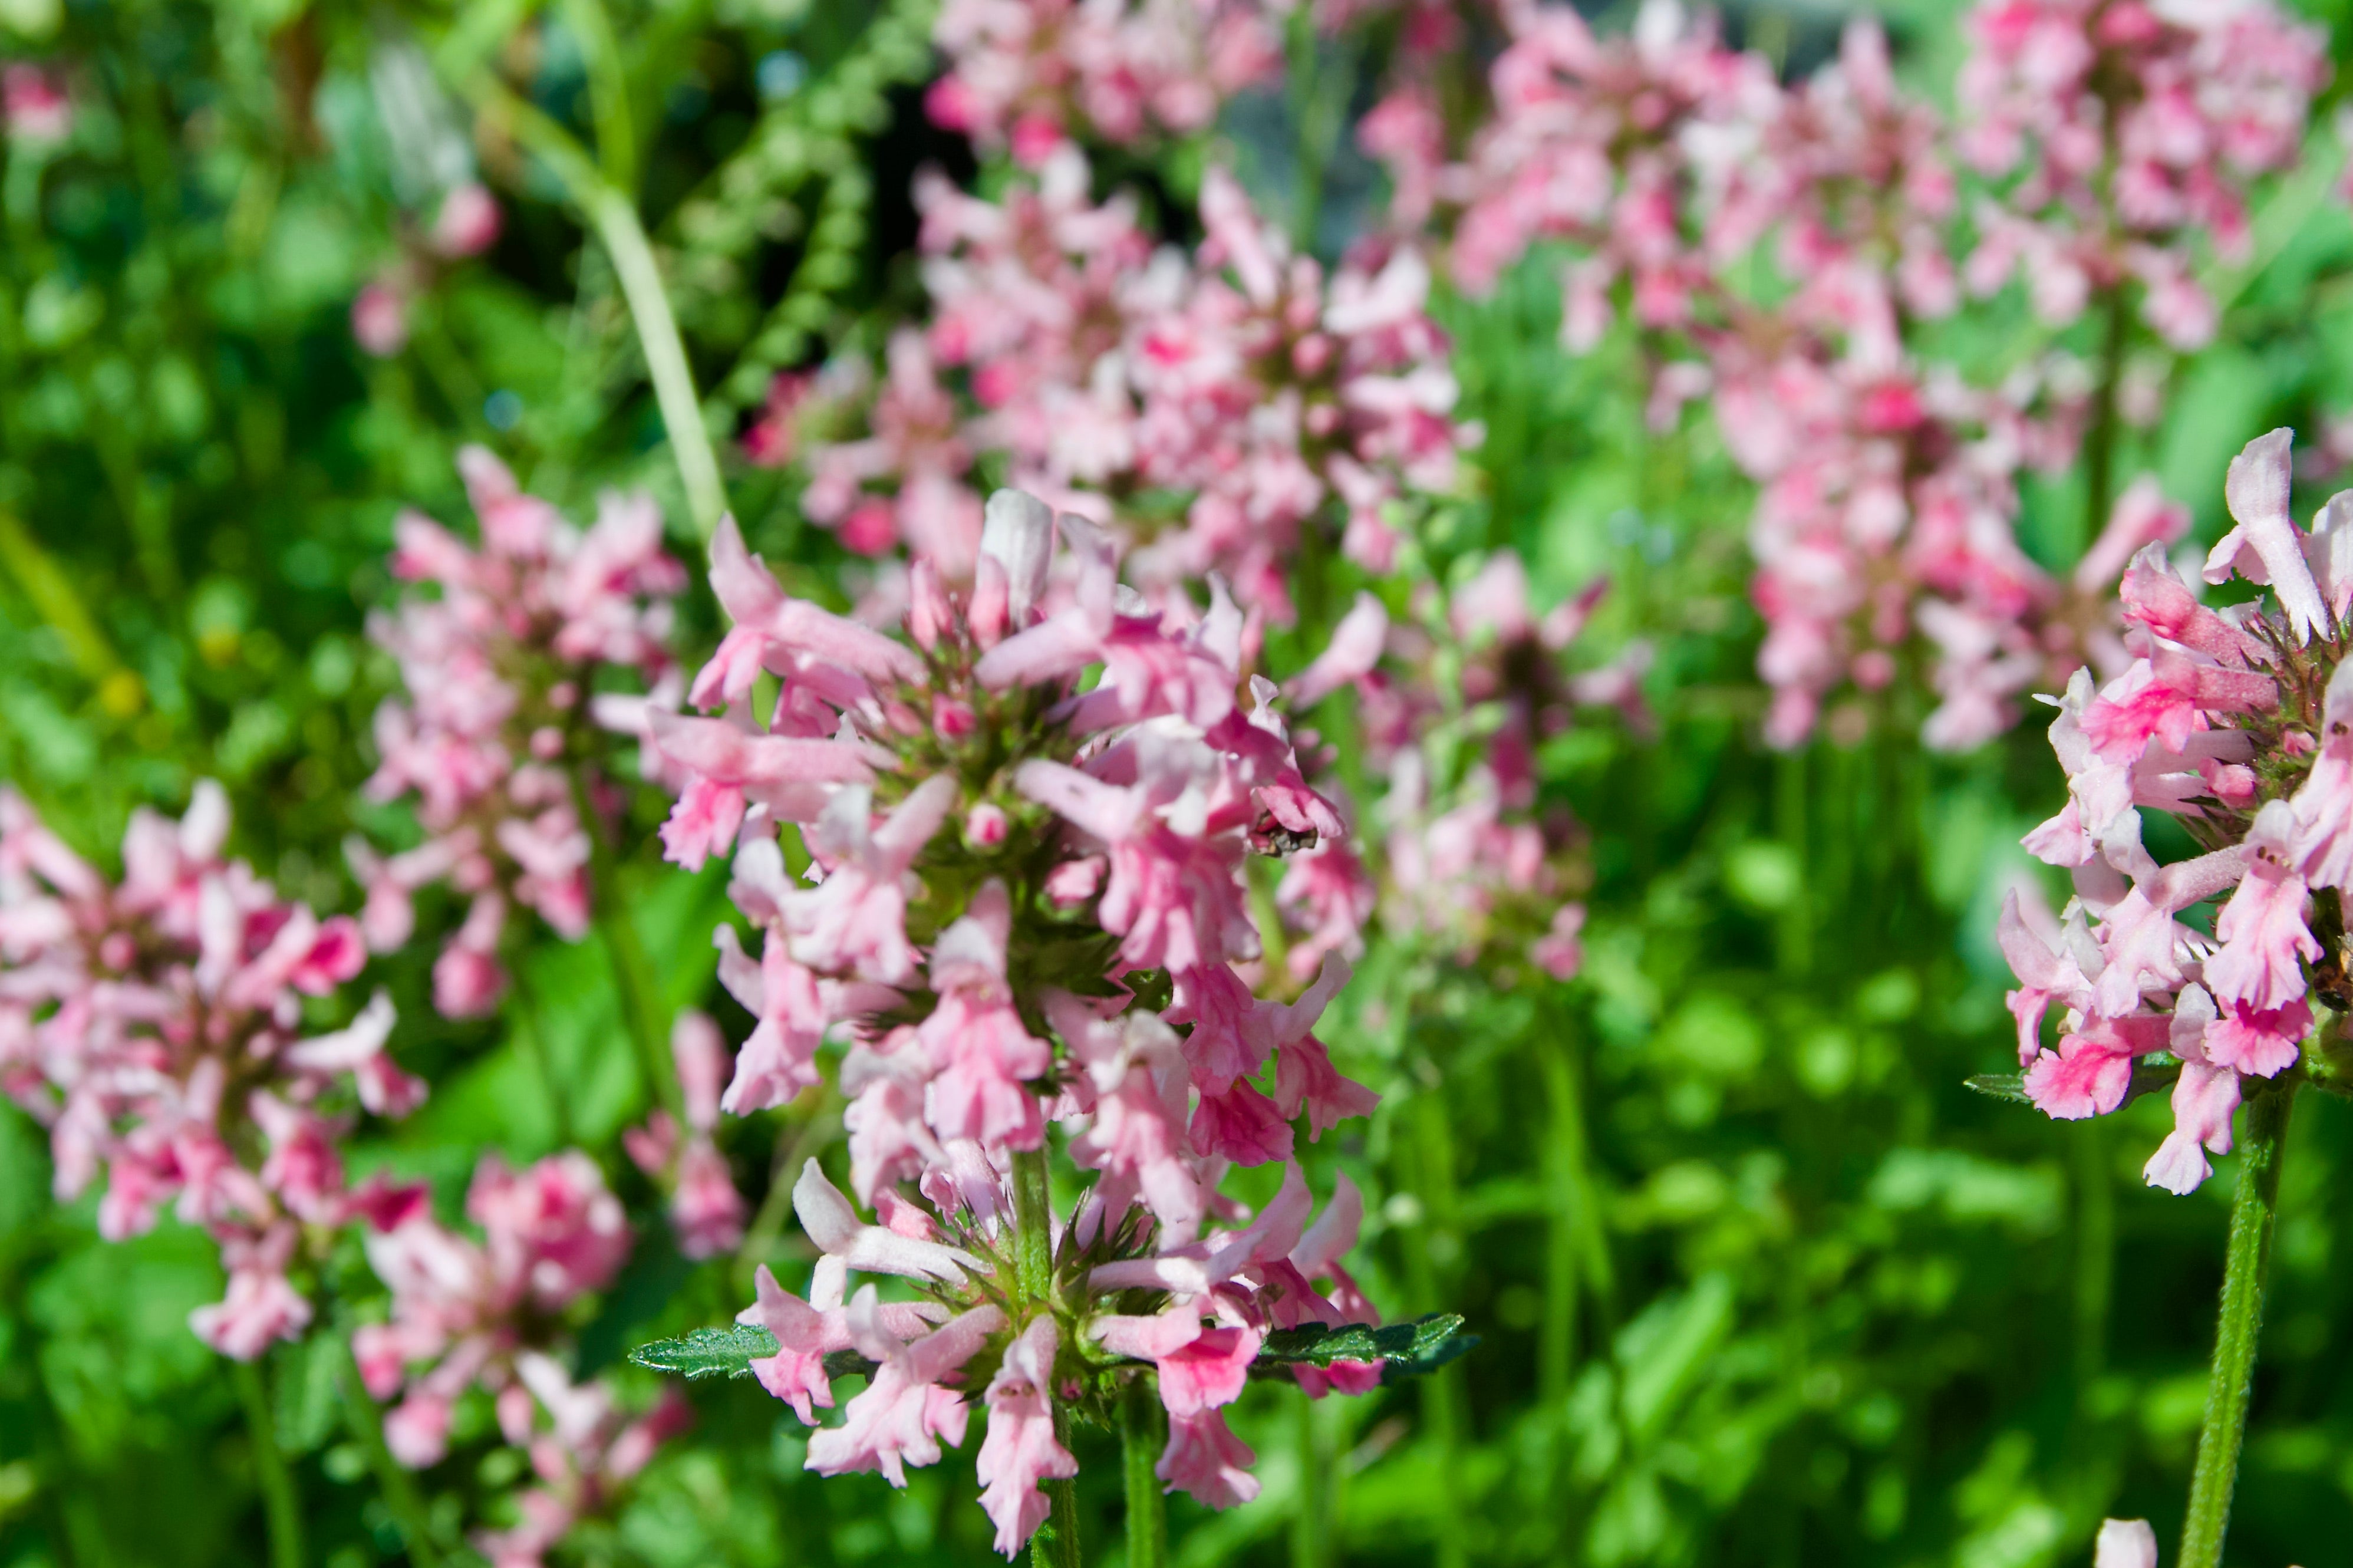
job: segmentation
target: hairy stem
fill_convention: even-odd
[[[1050,1500],[1050,1513],[1030,1541],[1032,1568],[1082,1568],[1074,1482],[1069,1478],[1051,1478],[1041,1482]],[[1055,1438],[1068,1449],[1068,1432],[1062,1408],[1057,1404],[1054,1414]],[[1017,1196],[1020,1187],[1017,1173]]]
[[[2197,1449],[2179,1568],[2219,1568],[2244,1434],[2276,1213],[2280,1160],[2295,1085],[2261,1091],[2245,1104],[2238,1182],[2232,1207],[2223,1286],[2204,1418]]]
[[[267,1523],[271,1568],[303,1568],[306,1559],[303,1539],[302,1511],[295,1483],[277,1438],[275,1417],[259,1366],[256,1361],[234,1361],[232,1373],[243,1407]]]
[[[1155,1468],[1166,1439],[1166,1415],[1155,1386],[1139,1374],[1131,1379],[1123,1396],[1121,1426],[1124,1490],[1127,1568],[1166,1568],[1168,1557],[1167,1527],[1165,1496]]]
[[[1031,1302],[1045,1302],[1052,1292],[1052,1242],[1047,1150],[1042,1144],[1038,1150],[1014,1151],[1013,1167],[1016,1230],[1016,1279],[1024,1297]]]
[[[349,1428],[363,1452],[381,1498],[399,1531],[412,1568],[441,1568],[443,1558],[436,1544],[413,1477],[395,1460],[383,1436],[381,1409],[364,1387],[345,1338],[340,1339],[336,1374]]]
[[[703,419],[685,349],[645,229],[631,198],[610,184],[569,133],[541,111],[486,77],[473,84],[474,96],[509,126],[520,143],[543,160],[557,176],[607,251],[628,303],[699,537],[708,540],[728,507],[715,451]]]

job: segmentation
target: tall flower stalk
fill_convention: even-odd
[[[2169,1086],[2176,1126],[2144,1168],[2149,1184],[2186,1194],[2212,1173],[2208,1156],[2242,1148],[2205,1423],[2199,1447],[2181,1561],[2197,1568],[2217,1564],[2243,1437],[2277,1196],[2281,1147],[2294,1096],[2309,1081],[2332,1082],[2330,1023],[2348,1000],[2343,892],[2353,881],[2353,492],[2333,497],[2304,531],[2290,515],[2290,433],[2282,429],[2252,442],[2231,465],[2225,495],[2235,524],[2203,565],[2208,584],[2238,579],[2265,591],[2250,602],[2211,610],[2154,545],[2135,556],[2121,588],[2130,666],[2102,687],[2080,671],[2059,705],[2051,740],[2069,776],[2069,803],[2024,841],[2038,857],[2071,871],[2076,895],[2055,916],[2026,888],[2007,900],[1999,936],[2021,987],[2012,992],[2024,1097],[2057,1118],[2108,1115],[2138,1093]],[[2141,810],[2172,814],[2205,853],[2161,866],[2143,846]],[[2062,1013],[2055,1049],[2042,1044],[2042,1023],[2055,1008]],[[2181,917],[2211,903],[2211,932]],[[2233,1129],[2243,1099],[2244,1136]]]
[[[1247,855],[1296,853],[1343,834],[1339,815],[1303,778],[1268,682],[1240,687],[1242,617],[1214,580],[1208,607],[1153,608],[1119,583],[1110,538],[1084,519],[1055,515],[1031,495],[997,492],[966,580],[916,559],[903,641],[786,596],[727,523],[713,539],[712,582],[734,625],[689,694],[719,716],[656,716],[652,742],[687,782],[663,841],[689,866],[733,848],[732,896],[762,944],[755,959],[733,924],[719,930],[722,980],[758,1020],[723,1103],[738,1115],[786,1102],[824,1080],[828,1039],[841,1041],[849,1194],[812,1159],[794,1181],[795,1213],[822,1255],[802,1295],[761,1267],[734,1363],[814,1426],[849,1370],[868,1383],[808,1445],[807,1467],[827,1475],[876,1469],[894,1484],[962,1438],[976,1398],[988,1422],[976,1468],[999,1552],[1076,1563],[1072,1432],[1084,1425],[1124,1433],[1128,1489],[1142,1492],[1147,1379],[1167,1424],[1150,1477],[1218,1508],[1255,1497],[1254,1456],[1222,1414],[1252,1375],[1291,1375],[1313,1396],[1371,1390],[1392,1361],[1410,1366],[1448,1353],[1451,1330],[1363,1332],[1378,1319],[1341,1261],[1356,1236],[1363,1202],[1344,1175],[1319,1218],[1294,1156],[1300,1119],[1309,1139],[1371,1108],[1375,1097],[1336,1072],[1314,1027],[1349,974],[1337,956],[1296,1001],[1258,998],[1245,975],[1261,950],[1242,874]],[[1282,1165],[1280,1192],[1255,1214],[1217,1192],[1229,1166]],[[1156,1562],[1158,1523],[1148,1508],[1130,1520],[1131,1555]],[[639,1352],[653,1364],[696,1368],[691,1340]],[[852,1275],[901,1278],[916,1299],[886,1300]],[[786,839],[812,860],[809,880],[786,874]],[[1057,1165],[1076,1201],[1055,1204]]]

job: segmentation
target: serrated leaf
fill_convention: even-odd
[[[1964,1080],[1964,1086],[1973,1091],[1989,1097],[2025,1105],[2033,1103],[2023,1090],[2023,1074],[1983,1074],[1971,1076]]]
[[[1252,1370],[1266,1367],[1268,1375],[1283,1367],[1301,1364],[1325,1367],[1341,1361],[1383,1363],[1385,1380],[1428,1373],[1465,1353],[1479,1342],[1477,1337],[1461,1332],[1465,1320],[1460,1314],[1441,1313],[1377,1328],[1361,1325],[1329,1328],[1319,1325],[1273,1331],[1262,1346]]]
[[[680,1338],[651,1342],[633,1348],[628,1354],[629,1361],[656,1371],[681,1375],[691,1381],[717,1376],[738,1378],[752,1376],[750,1361],[778,1354],[779,1345],[766,1329],[755,1325],[732,1324],[723,1328],[699,1328]]]

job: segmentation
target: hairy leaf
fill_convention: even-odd
[[[636,1347],[628,1355],[632,1362],[656,1371],[680,1374],[691,1381],[717,1376],[740,1378],[751,1376],[750,1361],[776,1354],[780,1347],[768,1330],[756,1325],[732,1324],[723,1328],[699,1328],[680,1338],[656,1341]]]
[[[1282,1368],[1301,1363],[1324,1368],[1338,1361],[1384,1363],[1384,1381],[1430,1372],[1475,1348],[1479,1338],[1462,1332],[1465,1320],[1460,1314],[1440,1313],[1377,1328],[1360,1325],[1335,1328],[1314,1325],[1271,1332],[1251,1370],[1268,1376]]]

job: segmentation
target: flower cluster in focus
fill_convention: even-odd
[[[2000,939],[2021,986],[2010,994],[2027,1094],[2052,1117],[2073,1118],[2115,1111],[2150,1057],[2179,1064],[2172,1092],[2175,1129],[2147,1165],[2150,1184],[2186,1193],[2211,1173],[2207,1152],[2226,1152],[2247,1078],[2274,1079],[2302,1060],[2316,992],[2341,1010],[2346,1001],[2342,891],[2353,878],[2353,678],[2345,614],[2353,599],[2353,493],[2333,498],[2305,532],[2290,514],[2290,432],[2282,429],[2254,441],[2232,463],[2226,494],[2236,525],[2205,561],[2206,581],[2253,583],[2268,591],[2229,609],[2210,609],[2155,546],[2136,556],[2121,588],[2131,665],[2103,686],[2080,671],[2061,702],[2051,741],[2069,776],[2069,803],[2025,840],[2036,856],[2073,872],[2076,895],[2055,918],[2034,897],[2013,894],[2004,908]],[[2174,815],[2205,853],[2160,865],[2143,844],[2143,809]],[[2062,1012],[2057,1048],[2041,1044],[2041,1021],[2054,1007]],[[2183,916],[2210,900],[2217,905],[2210,933]]]
[[[1361,1208],[1347,1187],[1317,1224],[1295,1165],[1275,1201],[1253,1219],[1217,1192],[1226,1168],[1289,1160],[1301,1118],[1311,1138],[1372,1107],[1372,1094],[1337,1073],[1314,1026],[1349,971],[1336,958],[1295,1002],[1257,998],[1243,969],[1261,952],[1242,879],[1247,855],[1299,852],[1339,838],[1338,815],[1303,779],[1267,682],[1239,694],[1243,617],[1217,585],[1208,610],[1153,606],[1118,581],[1112,541],[1083,518],[1061,516],[1072,571],[1054,572],[1054,514],[1027,493],[991,498],[969,591],[951,593],[928,556],[913,565],[905,641],[785,595],[727,522],[713,543],[712,582],[734,625],[690,694],[720,716],[657,715],[653,742],[688,780],[664,840],[683,863],[734,849],[733,897],[760,940],[756,956],[723,927],[721,980],[758,1020],[723,1101],[736,1115],[781,1104],[821,1082],[824,1043],[842,1038],[849,1195],[810,1162],[793,1191],[801,1226],[824,1255],[804,1297],[765,1273],[746,1319],[768,1329],[780,1348],[753,1371],[807,1421],[836,1401],[828,1358],[855,1351],[868,1383],[808,1446],[807,1466],[824,1474],[878,1469],[895,1483],[963,1437],[973,1400],[987,1413],[979,1468],[1000,1551],[1015,1552],[1046,1517],[1049,1484],[1072,1474],[1067,1424],[1102,1419],[1124,1385],[1151,1371],[1170,1425],[1160,1478],[1218,1507],[1254,1495],[1249,1452],[1223,1422],[1270,1330],[1372,1320],[1341,1263]],[[1057,1147],[1093,1180],[1056,1207],[1048,1154]],[[1370,1364],[1302,1371],[1313,1393],[1378,1381]],[[919,1298],[886,1301],[851,1274],[899,1277]]]

